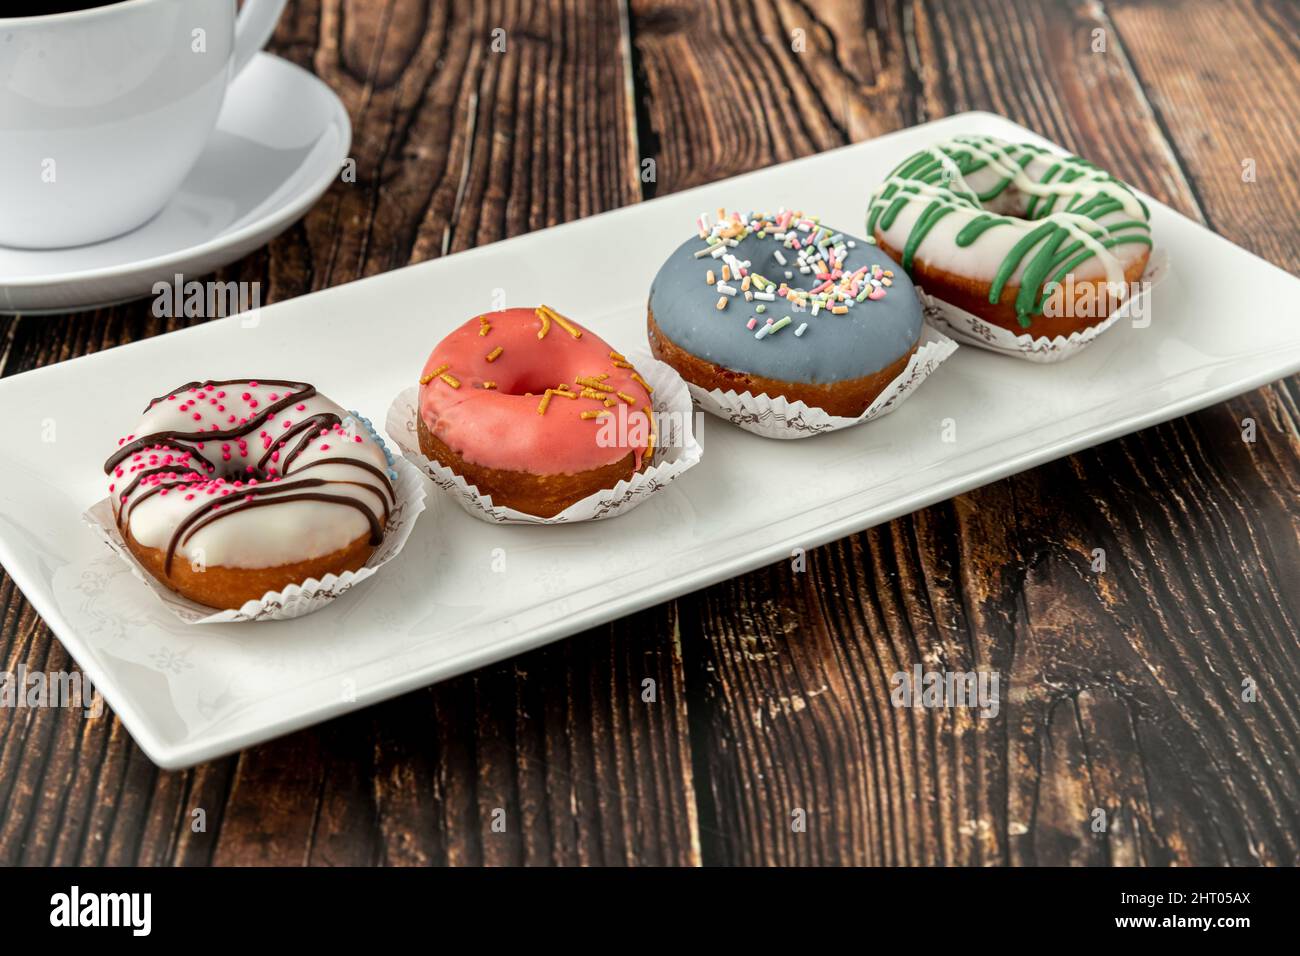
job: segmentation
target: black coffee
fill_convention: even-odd
[[[6,0],[0,7],[0,19],[51,15],[114,5],[124,0]]]

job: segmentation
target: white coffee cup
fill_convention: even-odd
[[[238,13],[235,0],[121,0],[107,5],[42,16],[6,17],[0,1],[0,245],[27,248],[55,248],[93,243],[129,232],[147,222],[164,207],[199,157],[216,122],[229,83],[270,38],[286,0],[247,0]]]

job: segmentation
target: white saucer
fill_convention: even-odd
[[[351,142],[350,120],[340,100],[323,82],[297,66],[266,53],[259,54],[231,86],[208,146],[171,201],[154,219],[133,232],[104,242],[69,249],[29,250],[0,247],[0,313],[48,313],[81,310],[149,295],[156,281],[172,282],[178,272],[188,280],[199,278],[261,246],[302,216],[339,175]]]

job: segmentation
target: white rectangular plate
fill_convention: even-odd
[[[191,378],[266,375],[307,381],[378,423],[396,393],[413,382],[433,344],[465,318],[492,308],[495,289],[512,305],[550,304],[588,324],[622,351],[644,344],[645,300],[653,274],[702,209],[791,206],[818,212],[835,227],[861,233],[868,193],[902,157],[939,138],[966,132],[1046,142],[1002,117],[970,112],[845,148],[270,306],[251,327],[245,314],[0,380],[0,407],[11,424],[0,450],[0,560],[153,760],[167,769],[190,765],[507,657],[889,519],[1060,456],[1247,391],[1300,369],[1300,281],[1160,205],[1153,204],[1153,233],[1173,261],[1173,276],[1154,292],[1147,329],[1121,323],[1079,357],[1046,367],[964,347],[896,413],[863,426],[795,443],[765,440],[708,417],[702,428],[703,462],[643,507],[617,520],[560,527],[492,526],[468,516],[436,490],[405,550],[379,574],[321,613],[289,622],[193,627],[179,623],[81,523],[80,513],[103,494],[100,463],[149,398]],[[955,420],[955,442],[941,440],[944,419]]]

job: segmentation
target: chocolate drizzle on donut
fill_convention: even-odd
[[[362,501],[344,496],[335,496],[317,492],[280,494],[294,489],[342,484],[347,484],[368,487],[355,482],[328,481],[321,479],[306,479],[277,486],[265,485],[247,492],[231,505],[213,505],[214,510],[193,512],[177,526],[169,542],[164,559],[164,573],[169,574],[176,549],[199,530],[215,521],[235,513],[253,508],[293,501],[312,501],[332,503],[353,507],[366,517],[370,525],[370,545],[377,546],[382,540],[383,530],[388,518],[388,508],[385,504],[383,522]],[[267,494],[275,494],[274,498],[266,498]]]
[[[234,407],[238,400],[214,389],[246,385],[251,392],[264,385],[287,390],[282,396],[271,393],[272,400],[259,410],[257,399],[245,391],[242,398],[252,413],[226,429],[213,424],[206,430],[167,429],[131,437],[105,461],[104,472],[122,474],[122,464],[150,454],[150,461],[138,465],[126,486],[110,490],[118,527],[127,535],[133,513],[146,499],[173,492],[194,503],[173,528],[165,550],[164,573],[169,577],[176,552],[201,530],[230,515],[275,504],[308,501],[348,507],[357,511],[368,521],[370,546],[379,545],[397,497],[388,473],[371,462],[343,454],[310,460],[293,476],[286,472],[319,437],[347,434],[342,417],[331,411],[317,411],[291,424],[292,415],[286,416],[284,433],[274,436],[262,429],[292,406],[306,412],[304,403],[318,395],[316,388],[308,383],[265,379],[190,382],[149,402],[145,414],[162,403],[182,399],[178,409],[183,412],[195,407],[194,421],[203,421],[203,412],[230,412],[219,399]],[[228,470],[206,458],[201,451],[212,443],[237,443],[242,471]],[[302,476],[306,471],[325,465],[350,466],[372,475],[376,482]],[[363,489],[379,499],[378,509],[361,497],[328,493],[345,485]],[[250,460],[251,442],[263,441],[263,454]],[[232,462],[236,454],[228,444],[219,444],[226,462]]]
[[[231,429],[193,432],[163,431],[139,437],[120,448],[106,461],[104,468],[106,474],[135,452],[152,447],[170,447],[196,455],[194,450],[175,443],[185,441],[203,443],[243,438],[291,405],[302,402],[317,395],[317,390],[311,384],[279,380],[260,379],[252,380],[237,379],[219,381],[189,382],[166,394],[150,401],[144,410],[145,413],[161,402],[192,389],[203,389],[241,384],[251,381],[298,390],[275,402],[256,416]]]

